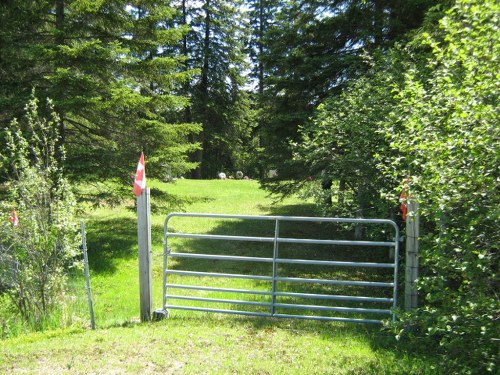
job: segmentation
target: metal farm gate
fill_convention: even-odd
[[[164,231],[163,310],[176,309],[270,317],[341,321],[346,322],[381,323],[383,319],[395,316],[390,309],[396,307],[399,248],[399,229],[393,221],[381,219],[357,219],[313,217],[261,216],[182,213],[172,213],[166,217]],[[389,240],[352,240],[324,238],[293,238],[280,236],[280,225],[293,222],[299,230],[292,233],[298,237],[312,225],[331,225],[313,223],[336,223],[340,225],[362,225],[366,228],[377,227]],[[234,225],[229,234],[212,231],[207,234],[183,233],[173,224],[186,219],[181,218],[236,223],[244,234],[256,224],[270,226],[265,234],[253,235],[234,235]],[[388,262],[364,261],[358,259],[360,253],[371,257],[378,252],[378,259],[385,253]],[[363,279],[368,271],[372,271],[371,280]],[[338,253],[344,254],[342,261],[335,258]],[[220,251],[217,244],[222,244],[228,249]],[[264,249],[249,250],[258,245]],[[201,270],[191,269],[202,264]],[[351,254],[355,261],[346,260]]]

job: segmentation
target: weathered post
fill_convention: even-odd
[[[419,237],[419,205],[417,201],[409,198],[408,205],[408,214],[406,218],[406,258],[405,281],[405,310],[409,310],[417,308],[417,285],[416,281],[418,277],[418,265]]]
[[[138,236],[139,258],[140,310],[140,317],[142,322],[149,321],[151,320],[152,307],[152,272],[151,239],[150,205],[150,188],[145,188],[137,198]]]

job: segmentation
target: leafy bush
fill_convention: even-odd
[[[63,175],[61,165],[64,155],[58,132],[59,119],[53,110],[52,102],[48,101],[48,109],[52,112],[47,120],[39,115],[38,102],[33,95],[26,108],[26,119],[21,123],[14,119],[6,131],[7,147],[1,154],[3,163],[8,171],[10,178],[6,185],[7,198],[1,202],[0,247],[0,260],[4,267],[0,267],[1,293],[7,295],[22,318],[34,328],[39,329],[42,325],[43,321],[58,304],[65,288],[65,275],[68,268],[76,265],[75,257],[78,253],[78,234],[74,216],[76,204],[70,185]],[[19,225],[15,226],[9,223],[9,216],[14,206],[18,209]]]
[[[310,183],[302,182],[324,207],[345,215],[375,207],[371,214],[387,216],[391,206],[397,207],[397,195],[405,178],[410,175],[411,194],[420,200],[422,229],[419,288],[423,300],[419,309],[401,316],[401,325],[396,328],[399,337],[410,337],[425,341],[425,346],[443,356],[443,368],[446,373],[474,373],[493,372],[498,361],[498,321],[500,317],[500,305],[498,297],[499,231],[500,200],[499,195],[499,97],[500,35],[499,24],[500,6],[497,1],[458,0],[447,10],[440,6],[430,13],[425,27],[404,47],[396,47],[376,61],[370,73],[352,84],[339,96],[331,98],[319,107],[311,122],[301,128],[302,142],[294,145],[295,158],[312,176]],[[330,187],[318,183],[328,179],[334,180]],[[434,27],[439,19],[439,28]]]
[[[424,68],[431,75],[423,74],[417,65],[407,70],[404,86],[397,93],[398,104],[387,122],[386,133],[393,149],[402,156],[393,162],[394,173],[403,169],[412,176],[413,194],[421,200],[422,216],[426,223],[421,249],[422,274],[419,280],[421,295],[426,297],[422,307],[406,318],[416,323],[417,332],[438,343],[448,372],[471,373],[493,372],[498,360],[498,320],[500,316],[500,304],[498,299],[499,231],[499,153],[498,141],[500,137],[499,116],[499,97],[500,35],[499,26],[500,5],[497,1],[458,0],[440,21],[440,32],[432,35],[423,33],[421,40],[422,46],[431,49],[432,53]]]
[[[380,129],[380,123],[385,121],[395,104],[391,87],[401,76],[399,63],[401,59],[398,50],[394,49],[387,57],[378,57],[371,62],[373,66],[370,72],[347,87],[341,95],[331,97],[318,107],[314,116],[309,123],[300,128],[302,139],[300,143],[291,143],[295,162],[302,163],[306,172],[311,176],[310,180],[318,181],[322,183],[305,183],[305,190],[323,209],[324,215],[370,217],[387,217],[391,210],[391,203],[384,199],[379,193],[382,188],[394,186],[395,180],[381,174],[378,168],[377,154],[388,154],[389,145]],[[386,64],[375,63],[382,58]]]

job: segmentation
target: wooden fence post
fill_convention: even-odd
[[[418,301],[417,298],[417,285],[416,281],[418,277],[418,267],[419,263],[418,259],[419,245],[419,205],[416,200],[410,199],[408,202],[408,214],[406,220],[406,256],[405,279],[405,310],[407,311],[417,308]]]
[[[149,321],[151,320],[152,307],[152,272],[151,239],[150,204],[150,189],[146,188],[137,199],[137,210],[138,224],[137,228],[138,232],[139,262],[140,311],[140,317],[142,322]]]

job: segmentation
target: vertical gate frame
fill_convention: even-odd
[[[382,320],[368,319],[355,319],[340,317],[310,316],[281,314],[276,313],[277,307],[290,308],[368,313],[390,313],[394,323],[398,297],[399,229],[394,221],[386,219],[359,219],[315,217],[273,216],[238,215],[222,214],[192,213],[171,213],[165,218],[163,243],[164,247],[163,262],[163,305],[161,311],[166,315],[169,309],[215,312],[254,316],[307,319],[365,323],[382,323]],[[338,223],[373,224],[383,224],[391,226],[394,230],[394,241],[370,241],[320,240],[289,238],[280,238],[279,233],[279,221],[333,222]],[[329,244],[338,245],[373,246],[385,246],[394,248],[394,263],[343,262],[284,259],[279,259],[279,243]],[[183,217],[229,219],[246,219],[268,221],[275,220],[275,230],[274,237],[262,237],[181,233],[169,233],[168,224],[171,217]],[[392,283],[361,281],[291,278],[278,276],[278,264],[285,263],[294,263],[298,261],[307,264],[318,264],[318,262],[337,266],[394,268],[393,279]],[[273,242],[273,258],[251,257],[199,254],[173,253],[168,243],[168,237],[264,242]],[[174,288],[213,291],[222,291],[255,294],[262,294],[271,295],[272,300],[271,304],[255,302],[251,304],[263,306],[270,306],[271,313],[264,313],[183,306],[167,305],[167,298],[176,299],[241,304],[248,304],[247,301],[193,297],[169,296],[167,292],[169,287]],[[169,256],[211,259],[220,259],[244,261],[273,262],[273,276],[258,276],[231,274],[222,274],[202,272],[168,270],[168,260]],[[378,287],[391,287],[393,292],[393,298],[328,295],[320,295],[279,292],[277,288],[277,281],[348,285],[358,285]],[[254,279],[272,281],[272,292],[266,292],[249,290],[168,284],[167,279],[167,274]],[[276,302],[276,296],[297,296],[303,298],[322,298],[342,300],[356,300],[360,298],[366,301],[392,302],[392,310],[332,307],[308,305],[280,304]]]
[[[279,237],[279,219],[275,219],[275,234],[273,244],[273,270],[272,293],[272,303],[271,314],[274,315],[276,314],[276,306],[277,300],[276,295],[277,289],[278,267],[277,261],[279,257],[279,241],[278,243]]]

